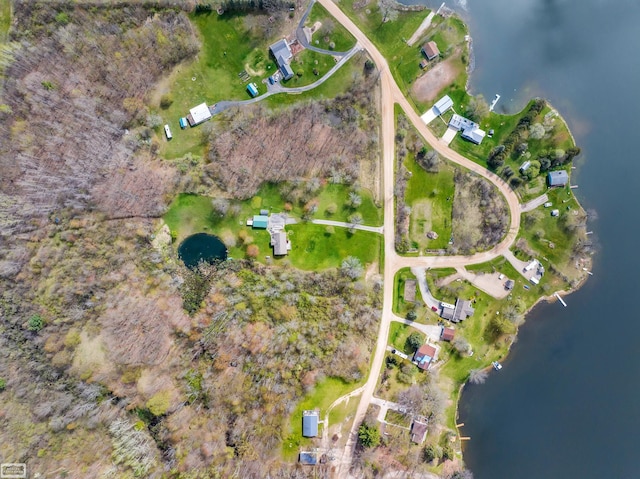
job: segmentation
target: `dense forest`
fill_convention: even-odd
[[[185,189],[184,172],[159,157],[148,120],[147,95],[157,81],[179,63],[194,57],[199,49],[197,35],[185,11],[156,4],[87,5],[22,1],[14,3],[14,28],[2,54],[2,94],[0,108],[0,296],[0,447],[3,459],[27,463],[30,471],[51,477],[106,478],[151,477],[303,477],[308,473],[281,463],[279,445],[289,433],[290,415],[302,397],[326,376],[356,382],[367,370],[380,303],[377,287],[355,280],[337,270],[309,274],[284,266],[263,266],[250,261],[232,261],[194,274],[179,263],[173,244],[159,246],[154,238],[171,197]],[[354,93],[350,99],[301,107],[325,111],[325,127],[344,130],[350,139],[367,123],[360,116],[366,107]],[[336,145],[330,166],[356,164],[371,147],[363,138],[355,152]],[[182,304],[195,287],[201,300],[190,316]],[[218,180],[204,167],[201,180]],[[271,112],[259,122],[276,125]],[[212,149],[224,146],[212,141]]]

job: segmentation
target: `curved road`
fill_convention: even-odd
[[[521,207],[518,198],[508,185],[496,175],[451,149],[437,138],[427,127],[405,97],[392,76],[387,61],[367,37],[340,9],[332,0],[318,0],[356,39],[359,45],[368,51],[380,72],[383,163],[384,232],[385,246],[383,309],[374,356],[369,377],[363,388],[362,395],[338,470],[338,477],[348,477],[357,440],[357,429],[364,417],[372,399],[384,358],[391,322],[395,318],[392,311],[394,274],[402,267],[456,267],[485,262],[503,254],[515,240],[520,226],[520,217]],[[395,155],[394,130],[395,126],[394,109],[395,102],[399,104],[407,117],[419,133],[440,155],[482,176],[498,187],[506,200],[511,214],[509,231],[503,240],[491,250],[469,256],[429,257],[408,258],[399,256],[394,247],[395,216],[394,187],[394,171]]]

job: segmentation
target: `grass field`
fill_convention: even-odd
[[[283,458],[290,461],[296,460],[300,446],[310,446],[314,443],[312,439],[302,437],[302,414],[304,410],[320,409],[320,419],[323,419],[327,409],[335,400],[360,386],[362,382],[358,383],[348,383],[336,378],[326,378],[315,386],[315,388],[300,401],[290,418],[290,432],[283,442]]]
[[[415,280],[416,278],[409,268],[403,268],[397,272],[394,278],[394,291],[393,312],[399,316],[405,317],[410,310],[415,310],[418,315],[417,321],[424,317],[424,303],[418,286],[416,283],[416,303],[413,304],[405,302],[404,297],[404,289],[406,281],[411,279]]]
[[[0,0],[0,44],[7,41],[8,32],[11,24],[11,0]]]
[[[411,356],[415,351],[407,345],[407,339],[412,333],[417,332],[423,339],[423,341],[426,340],[425,335],[410,326],[396,322],[392,322],[390,326],[389,340],[389,344],[399,351],[401,351]]]
[[[405,195],[405,202],[412,207],[410,221],[409,236],[415,248],[423,250],[446,249],[452,233],[452,211],[455,188],[453,179],[455,168],[449,163],[441,160],[439,173],[429,173],[419,166],[410,152],[405,159],[405,165],[412,175],[408,183]],[[433,240],[426,237],[426,233],[433,230],[440,236]]]
[[[347,29],[335,20],[321,4],[315,3],[307,19],[306,26],[312,27],[315,22],[319,22],[323,25],[312,35],[312,44],[319,48],[341,52],[347,51],[353,47],[356,42],[354,37],[349,33]],[[333,42],[333,48],[330,46]]]

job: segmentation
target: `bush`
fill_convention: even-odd
[[[425,462],[431,462],[435,459],[439,459],[442,455],[442,448],[435,444],[429,444],[424,447],[423,453],[423,457]]]
[[[367,448],[373,447],[377,447],[380,443],[380,433],[377,427],[366,424],[362,424],[359,429],[358,436],[362,445]]]
[[[163,109],[168,109],[173,103],[173,99],[171,95],[170,94],[166,94],[162,96],[160,100],[160,107]]]
[[[442,451],[442,458],[445,460],[453,460],[454,458],[454,452],[452,446],[448,443],[443,446]]]
[[[44,326],[44,321],[42,317],[40,315],[36,314],[36,315],[31,316],[28,323],[28,329],[31,331],[37,332],[41,330]]]
[[[411,321],[415,321],[417,318],[417,314],[415,310],[411,310],[407,313],[406,318],[407,319]]]
[[[147,409],[155,416],[159,416],[163,415],[168,411],[170,404],[170,395],[168,391],[164,391],[156,394],[149,399],[146,404]]]
[[[4,378],[0,378],[0,392],[4,391],[6,388],[6,380]]]

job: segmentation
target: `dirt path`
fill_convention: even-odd
[[[431,11],[411,37],[407,42],[407,46],[413,46],[420,38],[429,27],[434,16],[435,16],[435,12]]]

